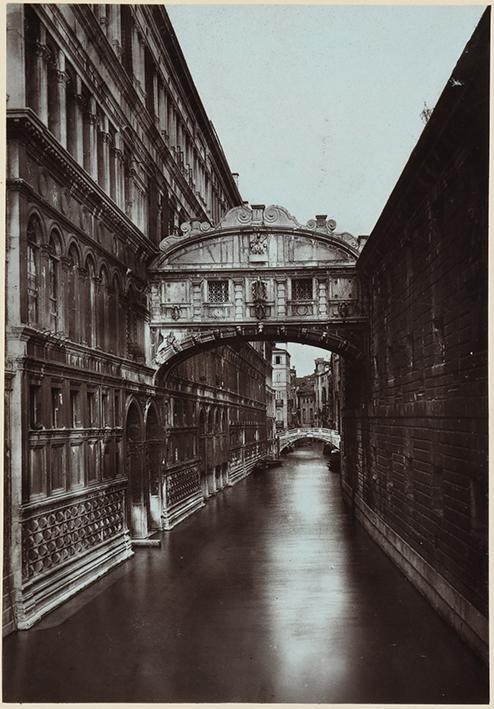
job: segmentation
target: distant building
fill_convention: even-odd
[[[341,417],[342,384],[341,356],[333,353],[332,352],[331,357],[332,385],[332,412],[334,427],[339,433],[342,430]]]
[[[334,428],[334,424],[332,388],[333,382],[331,368],[331,359],[317,358],[315,360],[314,384],[315,400],[315,408],[314,417],[316,426],[328,428]]]
[[[314,374],[296,378],[297,390],[297,409],[299,425],[303,427],[313,427],[315,424],[315,418],[314,414],[315,410],[315,386],[314,388],[315,379]]]
[[[288,428],[289,412],[290,408],[291,390],[290,385],[291,381],[290,366],[290,355],[287,350],[279,348],[273,348],[272,355],[273,389],[275,393],[276,425],[277,429],[284,429]]]
[[[293,428],[298,426],[298,409],[297,396],[296,373],[296,369],[291,367],[290,372],[289,404],[288,427]]]
[[[334,428],[333,413],[333,383],[331,367],[331,361],[323,358],[316,358],[314,373],[301,377],[295,378],[296,396],[296,411],[294,418],[299,426]]]

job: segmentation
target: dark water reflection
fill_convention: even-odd
[[[139,549],[133,559],[49,616],[33,629],[7,638],[4,647],[4,701],[151,701],[174,702],[234,701],[249,702],[475,703],[488,701],[486,671],[348,514],[341,501],[338,477],[329,471],[317,448],[304,448],[289,455],[281,467],[256,474],[208,502],[207,507],[164,537],[162,549]]]

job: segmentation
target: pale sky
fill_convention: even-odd
[[[240,173],[240,190],[244,199],[252,203],[279,204],[286,207],[302,224],[317,213],[326,213],[336,220],[338,229],[358,235],[370,233],[424,126],[420,116],[425,101],[433,107],[484,10],[483,6],[217,5],[167,5],[167,9],[197,88],[220,139],[232,171]]]
[[[317,213],[325,213],[337,221],[337,231],[348,231],[356,235],[370,233],[424,127],[420,114],[425,104],[433,108],[486,6],[355,6],[322,5],[167,5],[167,9],[197,88],[220,139],[232,171],[240,173],[239,187],[244,200],[254,203],[279,204],[286,207],[302,224]],[[324,351],[298,344],[288,344],[299,376],[313,371],[314,356],[329,356]]]

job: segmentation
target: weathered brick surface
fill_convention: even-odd
[[[370,310],[368,361],[361,368],[345,363],[344,479],[369,506],[481,612],[487,612],[487,244],[489,16],[485,15],[449,81],[357,264],[363,281],[367,284]]]

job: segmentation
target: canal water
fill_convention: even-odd
[[[10,636],[4,642],[4,701],[54,702],[61,701],[193,702],[228,702],[487,703],[487,670],[427,604],[349,514],[342,501],[338,475],[330,471],[318,445],[289,453],[279,467],[259,472],[210,500],[205,508],[164,536],[161,549],[138,549],[133,558],[30,629]]]

